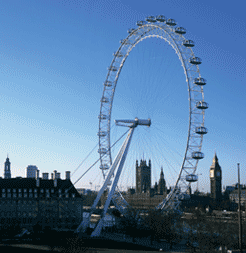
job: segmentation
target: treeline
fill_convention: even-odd
[[[134,243],[137,237],[149,237],[150,242],[164,240],[170,244],[170,249],[175,244],[179,243],[182,240],[186,240],[187,248],[192,252],[196,250],[202,252],[218,252],[219,248],[222,252],[226,252],[227,249],[239,249],[238,240],[239,229],[238,222],[238,213],[231,214],[230,217],[219,218],[216,214],[210,213],[212,214],[207,214],[199,210],[193,210],[191,215],[187,217],[177,212],[162,212],[158,210],[148,210],[144,215],[134,209],[130,209],[125,215],[121,217],[118,215],[115,231],[131,236]],[[246,248],[246,238],[243,232],[243,239],[242,237],[243,248]],[[246,222],[242,220],[242,227],[243,231],[246,231]]]

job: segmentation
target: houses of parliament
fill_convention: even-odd
[[[155,182],[155,184],[153,188],[151,186],[151,170],[152,168],[150,159],[148,163],[146,161],[141,159],[140,162],[137,159],[135,168],[136,170],[136,188],[134,189],[129,189],[128,194],[124,196],[126,200],[131,206],[136,207],[148,208],[152,208],[158,205],[166,196],[170,189],[168,190],[166,186],[166,182],[164,178],[163,168],[161,168],[159,183]]]
[[[144,208],[152,208],[158,205],[167,195],[171,190],[167,188],[166,183],[164,176],[163,168],[161,168],[159,181],[155,183],[153,187],[151,187],[151,171],[152,169],[151,160],[148,161],[144,160],[140,160],[140,163],[137,159],[135,168],[136,172],[136,187],[129,190],[125,197],[125,198],[130,205],[137,208],[141,207]],[[215,154],[209,171],[210,173],[210,198],[216,201],[220,201],[222,198],[222,171],[218,161],[218,158],[215,152]],[[191,196],[191,189],[190,187],[187,193]]]

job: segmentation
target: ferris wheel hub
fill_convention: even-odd
[[[131,127],[129,128],[137,127],[139,125],[145,125],[149,127],[150,127],[151,123],[151,119],[138,119],[137,117],[133,120],[115,120],[116,125],[118,126],[122,126]]]

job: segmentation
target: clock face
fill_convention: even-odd
[[[214,177],[214,171],[212,169],[210,172],[210,177]]]
[[[220,177],[218,176],[220,176],[220,172],[218,171],[216,174],[216,176]]]

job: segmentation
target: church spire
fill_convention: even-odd
[[[161,178],[165,179],[164,178],[163,167],[161,167],[160,179]]]
[[[166,183],[164,178],[163,167],[161,167],[160,179],[159,180],[158,191],[160,195],[163,195],[166,190]]]
[[[6,179],[10,179],[11,178],[11,174],[10,167],[11,164],[9,160],[8,153],[7,156],[6,160],[4,164],[4,178]]]

